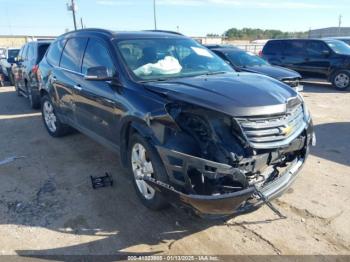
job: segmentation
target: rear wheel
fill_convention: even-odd
[[[141,177],[147,176],[151,177],[163,182],[167,182],[167,175],[162,163],[154,147],[144,138],[135,132],[131,137],[129,145],[128,153],[129,159],[129,165],[130,173],[132,174],[133,182],[136,192],[142,203],[147,207],[153,210],[161,210],[169,205],[167,201],[163,197],[160,192],[157,191],[145,182]]]
[[[44,96],[41,103],[42,107],[41,108],[42,112],[42,116],[44,124],[49,134],[54,137],[58,137],[66,135],[70,131],[70,127],[69,126],[62,123],[59,119],[57,115],[54,107],[49,97],[48,96]]]
[[[341,70],[341,71],[336,72],[333,76],[332,81],[333,86],[339,90],[344,91],[350,86],[350,73],[346,71]]]

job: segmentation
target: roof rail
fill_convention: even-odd
[[[183,36],[184,35],[178,32],[167,30],[142,30],[144,31],[151,32],[155,32],[166,33],[179,35]]]

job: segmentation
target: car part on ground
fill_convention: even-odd
[[[350,75],[350,46],[342,41],[334,39],[284,39],[280,40],[271,40],[266,43],[262,51],[261,56],[272,64],[289,68],[298,72],[303,75],[303,77],[319,78],[326,79],[332,83],[335,88],[342,91],[347,90],[350,85],[349,77]]]
[[[106,172],[104,176],[94,177],[95,176],[90,176],[91,181],[93,190],[94,189],[97,189],[103,187],[109,186],[113,186],[113,180],[110,174]]]
[[[313,125],[310,114],[301,96],[283,83],[262,75],[247,73],[236,73],[221,59],[194,41],[182,35],[160,32],[119,33],[96,29],[86,29],[65,34],[52,43],[46,55],[39,65],[40,83],[40,93],[42,97],[42,112],[44,123],[50,135],[57,137],[66,134],[69,125],[119,153],[123,165],[129,169],[137,195],[145,206],[157,210],[166,206],[168,202],[188,208],[201,215],[218,216],[247,212],[255,209],[270,200],[281,195],[295,179],[308,155],[309,148],[314,141]],[[163,63],[170,56],[174,67]],[[149,64],[158,66],[147,66],[147,70],[137,70]]]

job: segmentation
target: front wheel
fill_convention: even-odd
[[[332,83],[335,88],[339,90],[344,91],[350,86],[350,73],[347,71],[342,70],[335,73],[332,78]]]
[[[49,97],[48,96],[44,96],[41,103],[42,107],[41,108],[43,121],[46,128],[49,134],[54,137],[60,137],[66,135],[70,130],[69,126],[66,125],[62,123],[59,119],[57,115],[54,107]]]
[[[169,205],[167,201],[163,197],[160,192],[157,191],[145,182],[141,177],[147,176],[151,177],[163,182],[167,182],[167,175],[162,163],[154,147],[144,138],[135,132],[131,137],[128,149],[129,168],[133,179],[133,183],[137,194],[143,204],[147,207],[153,210],[161,210]]]

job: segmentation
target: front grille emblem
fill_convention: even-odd
[[[283,135],[287,136],[293,132],[293,130],[292,126],[288,125],[285,126],[280,128],[280,133]]]

